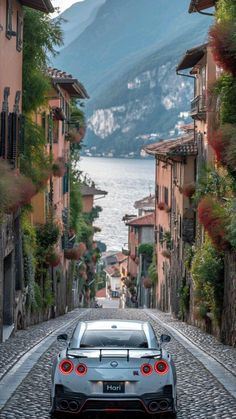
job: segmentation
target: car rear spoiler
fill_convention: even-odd
[[[132,358],[138,358],[143,359],[141,358],[152,359],[160,359],[162,356],[162,350],[150,349],[140,350],[140,348],[128,348],[124,349],[118,348],[108,348],[104,349],[100,348],[96,348],[68,348],[66,353],[68,357],[79,358],[99,358],[100,362],[102,361],[102,358],[110,358],[115,356],[117,358],[126,358],[128,362]]]

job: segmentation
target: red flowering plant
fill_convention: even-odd
[[[220,201],[216,197],[209,195],[203,198],[200,202],[198,206],[198,214],[199,222],[203,225],[207,232],[212,242],[216,249],[221,250],[225,250],[230,247],[230,243],[227,239],[227,226],[230,222],[229,217],[224,207]]]
[[[232,20],[224,21],[222,20],[217,22],[210,28],[209,35],[209,45],[211,48],[215,62],[224,70],[230,73],[234,76],[236,76],[236,45],[235,26],[235,22]]]
[[[1,197],[0,212],[4,212],[8,213],[16,211],[23,206],[29,204],[32,198],[36,194],[36,189],[33,183],[30,179],[25,176],[21,175],[18,171],[13,170],[6,162],[2,161],[0,163],[0,191]]]

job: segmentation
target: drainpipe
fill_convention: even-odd
[[[178,71],[176,71],[176,73],[177,75],[190,78],[195,79],[195,76],[190,75],[182,73],[181,73]]]

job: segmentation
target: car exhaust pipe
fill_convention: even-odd
[[[59,406],[61,410],[67,410],[69,405],[68,401],[66,400],[61,400]]]
[[[164,400],[162,400],[161,402],[160,400],[159,407],[161,411],[163,411],[167,410],[169,406],[169,405],[168,401]]]
[[[69,401],[69,410],[73,412],[77,412],[79,408],[79,404],[75,401],[71,401],[70,403]]]
[[[157,412],[159,410],[159,406],[158,402],[154,401],[150,402],[148,406],[150,411],[153,412]]]

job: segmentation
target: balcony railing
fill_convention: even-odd
[[[206,111],[206,96],[204,95],[200,95],[196,97],[191,101],[191,116],[199,116],[203,115]]]

